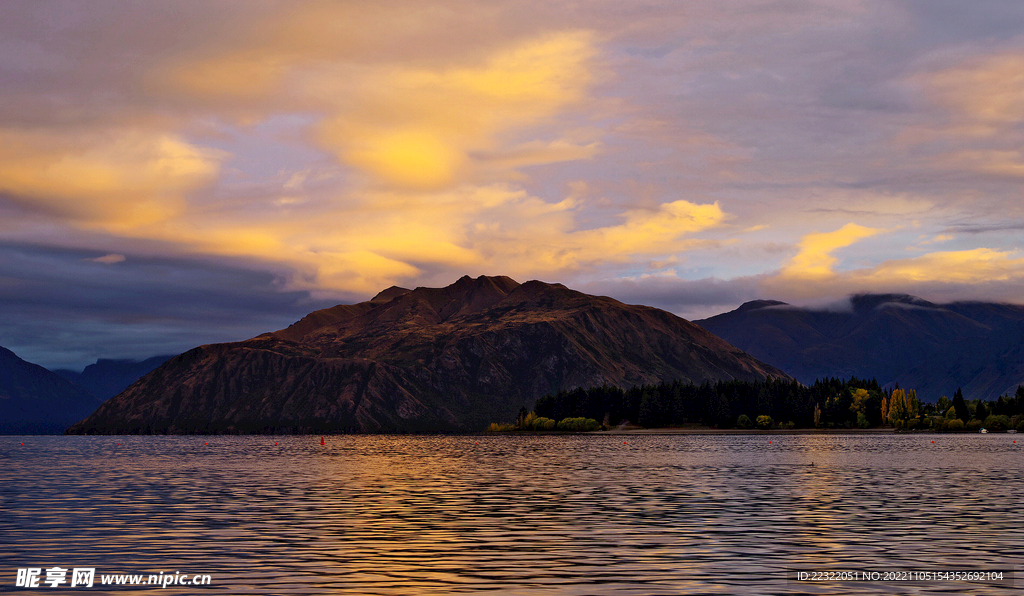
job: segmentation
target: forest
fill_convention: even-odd
[[[547,395],[538,399],[532,412],[522,411],[514,424],[492,425],[492,430],[585,430],[591,427],[611,428],[626,422],[645,428],[661,428],[697,425],[715,428],[746,428],[777,429],[802,428],[840,429],[890,427],[900,430],[929,430],[946,432],[987,430],[997,432],[1013,429],[1024,431],[1024,386],[1019,386],[1014,395],[1005,395],[994,401],[965,400],[959,388],[951,398],[943,396],[935,403],[920,403],[913,389],[883,389],[876,380],[827,378],[806,386],[793,381],[768,380],[760,382],[724,381],[699,385],[677,381],[653,385],[636,386],[626,390],[608,385],[587,389],[579,388]],[[590,419],[594,424],[581,422]]]

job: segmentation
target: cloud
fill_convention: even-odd
[[[356,166],[384,182],[405,188],[437,188],[465,179],[473,172],[477,156],[486,155],[490,164],[503,160],[514,166],[588,157],[593,151],[560,138],[543,144],[535,139],[525,144],[502,144],[499,134],[514,137],[524,128],[543,124],[567,107],[582,100],[593,76],[588,65],[597,52],[590,34],[582,31],[567,31],[519,42],[498,52],[478,66],[434,69],[412,69],[405,67],[379,67],[358,75],[354,99],[347,99],[341,111],[318,127],[320,141],[344,162]],[[332,83],[324,81],[316,85],[327,88]],[[329,93],[324,88],[314,93]]]
[[[144,358],[155,355],[180,352],[204,343],[240,340],[286,326],[313,310],[334,305],[340,300],[355,301],[355,296],[334,295],[330,301],[311,299],[308,293],[283,290],[282,285],[287,269],[271,270],[263,264],[256,268],[243,260],[205,257],[169,257],[130,253],[116,266],[96,266],[91,250],[65,249],[0,241],[0,343],[28,360],[49,367],[81,368],[99,358]]]
[[[0,191],[16,203],[85,225],[120,231],[169,219],[180,214],[185,209],[185,195],[211,183],[217,176],[223,152],[197,147],[172,134],[152,133],[137,129],[74,130],[20,130],[0,128]]]
[[[118,299],[158,270],[140,267],[139,259],[228,262],[260,279],[238,294],[234,274],[202,276],[202,297],[275,305],[276,294],[350,301],[367,297],[389,285],[442,285],[467,274],[503,274],[561,282],[705,316],[752,298],[811,299],[861,291],[910,291],[955,297],[1020,297],[1018,265],[1024,206],[1018,201],[1024,141],[1021,77],[1023,8],[1014,4],[950,5],[779,2],[646,4],[642,11],[622,2],[388,2],[219,3],[197,12],[153,2],[124,11],[115,4],[23,3],[6,10],[0,28],[0,240],[77,252],[59,273],[76,285],[102,275],[110,282],[88,295],[100,305],[106,292]],[[55,307],[38,320],[59,320],[66,286],[28,268],[0,279],[0,287],[45,286]],[[127,312],[148,316],[147,305],[111,299]],[[87,261],[99,255],[125,255],[114,267]],[[242,308],[253,320],[270,316],[271,308]],[[187,330],[188,311],[167,325]],[[204,333],[216,320],[195,314]],[[162,300],[156,291],[138,296],[139,302]],[[173,276],[195,266],[163,268]]]
[[[849,272],[851,281],[870,287],[897,287],[901,284],[916,284],[924,282],[933,282],[957,284],[971,284],[985,282],[1024,280],[1024,258],[1014,258],[1016,253],[1009,251],[1000,251],[987,248],[978,248],[969,250],[935,252],[908,259],[897,259],[887,260],[871,268]]]
[[[783,272],[773,275],[762,276],[758,281],[758,294],[762,297],[801,302],[837,299],[856,293],[908,293],[936,301],[963,300],[989,300],[1019,302],[1020,293],[1024,291],[1024,258],[1016,251],[1004,251],[986,248],[955,251],[937,251],[910,258],[885,260],[874,265],[837,272],[827,277],[811,279],[813,283],[797,284]]]
[[[994,54],[983,55],[928,75],[925,80],[936,101],[952,110],[977,122],[995,126],[1003,126],[1024,121],[1024,52],[1001,52]]]
[[[125,255],[111,253],[103,256],[89,259],[87,260],[91,261],[104,264],[112,264],[124,262],[126,259]]]
[[[852,223],[848,223],[841,228],[832,232],[822,233],[813,233],[805,235],[799,243],[799,252],[781,270],[781,277],[805,279],[827,279],[835,275],[833,267],[839,260],[831,254],[837,249],[849,246],[861,240],[876,235],[884,230],[869,228]]]

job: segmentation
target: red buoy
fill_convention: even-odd
[[[323,436],[322,435],[320,443],[321,445],[325,445],[325,440]]]

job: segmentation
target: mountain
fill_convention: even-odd
[[[967,399],[994,399],[1024,384],[1024,306],[977,302],[935,304],[914,296],[894,294],[874,295],[852,295],[849,310],[831,311],[795,307],[782,302],[764,300],[745,303],[734,311],[694,322],[761,360],[788,372],[804,383],[831,376],[873,378],[885,385],[916,389],[920,398],[930,402],[942,395],[950,396],[961,386]]]
[[[466,277],[445,288],[389,288],[368,302],[337,306],[312,313],[289,327],[242,342],[202,346],[175,357],[99,408],[94,414],[68,431],[75,433],[355,432],[480,430],[490,421],[511,420],[522,406],[531,407],[537,397],[562,389],[610,384],[624,386],[674,379],[691,380],[789,378],[785,373],[757,361],[690,322],[655,308],[626,305],[607,297],[590,296],[556,284],[532,281],[520,284],[507,277]]]
[[[42,367],[23,360],[7,349],[0,347],[0,434],[40,434],[61,433],[72,424],[93,412],[101,402],[83,389]]]
[[[140,378],[173,357],[173,355],[161,355],[140,361],[124,359],[100,359],[95,363],[88,366],[81,372],[61,369],[52,370],[53,372],[84,388],[101,401],[105,401],[121,392]]]

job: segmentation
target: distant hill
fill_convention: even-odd
[[[23,360],[7,349],[0,347],[0,434],[60,434],[73,423],[92,413],[102,403],[86,390],[42,367]]]
[[[140,361],[125,359],[100,359],[95,363],[88,366],[81,372],[56,368],[53,372],[86,389],[101,401],[105,401],[122,391],[143,376],[173,357],[173,355],[160,355]]]
[[[491,421],[512,419],[521,407],[530,407],[538,397],[558,390],[609,384],[625,387],[676,379],[683,381],[789,379],[788,375],[758,361],[692,323],[656,308],[627,305],[606,297],[590,296],[559,285],[533,281],[519,284],[508,277],[465,277],[445,288],[389,288],[370,301],[316,311],[286,329],[241,342],[202,346],[173,358],[112,399],[68,432],[78,433],[147,433],[396,431],[479,430]]]
[[[915,388],[922,400],[933,401],[942,395],[950,396],[961,386],[967,399],[994,399],[1003,394],[1013,393],[1019,384],[1024,384],[1024,306],[977,302],[935,304],[913,296],[893,294],[877,295],[852,295],[848,311],[829,311],[795,307],[778,301],[750,301],[733,311],[694,322],[759,359],[791,374],[804,383],[832,376],[874,378],[884,385],[898,384],[905,388]]]

